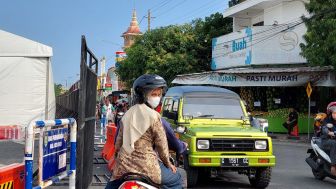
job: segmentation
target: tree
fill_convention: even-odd
[[[232,31],[232,19],[225,19],[219,12],[208,17],[204,20],[198,19],[191,23],[180,25],[172,25],[151,30],[150,32],[146,32],[143,36],[138,37],[133,45],[127,49],[126,48],[127,58],[120,65],[117,69],[117,73],[122,81],[126,82],[127,87],[131,87],[134,80],[141,75],[145,73],[150,73],[157,74],[165,78],[169,84],[174,79],[176,75],[190,73],[206,71],[210,71],[211,53],[211,41],[213,37],[217,37],[223,35]]]
[[[63,92],[63,88],[62,84],[58,84],[54,83],[54,86],[55,96],[58,96],[62,94]]]
[[[316,65],[325,66],[332,65],[336,68],[336,4],[336,0],[310,0],[310,2],[306,4],[306,8],[309,13],[314,16],[310,18],[303,18],[307,27],[307,31],[304,37],[306,44],[300,44],[302,51],[302,55],[307,59],[308,63],[312,65]]]

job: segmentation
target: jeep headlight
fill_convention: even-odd
[[[209,149],[210,144],[209,140],[198,140],[197,143],[197,149],[204,150]]]
[[[255,149],[260,150],[266,150],[267,148],[267,141],[265,140],[256,140],[255,143]]]

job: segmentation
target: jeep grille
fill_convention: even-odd
[[[210,146],[211,144],[210,150],[215,151],[255,151],[255,146],[254,148],[255,142],[256,141],[249,139],[210,139]]]

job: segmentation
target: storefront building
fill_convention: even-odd
[[[240,93],[241,97],[247,102],[248,108],[252,113],[261,112],[269,119],[270,132],[285,132],[281,125],[288,113],[286,108],[293,107],[297,109],[300,113],[299,127],[301,133],[308,132],[307,119],[308,100],[304,90],[309,82],[313,87],[313,91],[311,107],[313,112],[324,111],[327,103],[332,100],[335,95],[333,87],[336,87],[336,80],[333,67],[309,67],[306,59],[300,55],[301,51],[300,44],[304,42],[303,36],[306,31],[306,27],[301,18],[303,16],[310,17],[305,8],[304,3],[309,1],[295,0],[291,1],[283,0],[247,0],[243,1],[233,0],[229,2],[229,8],[223,13],[224,17],[233,17],[233,32],[229,34],[212,39],[212,53],[211,72],[182,75],[177,76],[173,82],[176,84],[196,84],[213,85],[232,88],[236,92]]]

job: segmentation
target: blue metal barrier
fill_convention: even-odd
[[[26,130],[25,157],[25,189],[38,189],[47,187],[69,176],[69,189],[75,189],[76,171],[76,146],[77,124],[75,119],[70,118],[68,119],[61,119],[42,121],[35,121],[30,123]],[[39,170],[38,179],[38,186],[33,187],[33,163],[34,141],[36,133],[39,133],[39,157],[38,166]],[[67,141],[68,139],[69,127],[70,125],[70,167],[67,171],[66,163]]]

